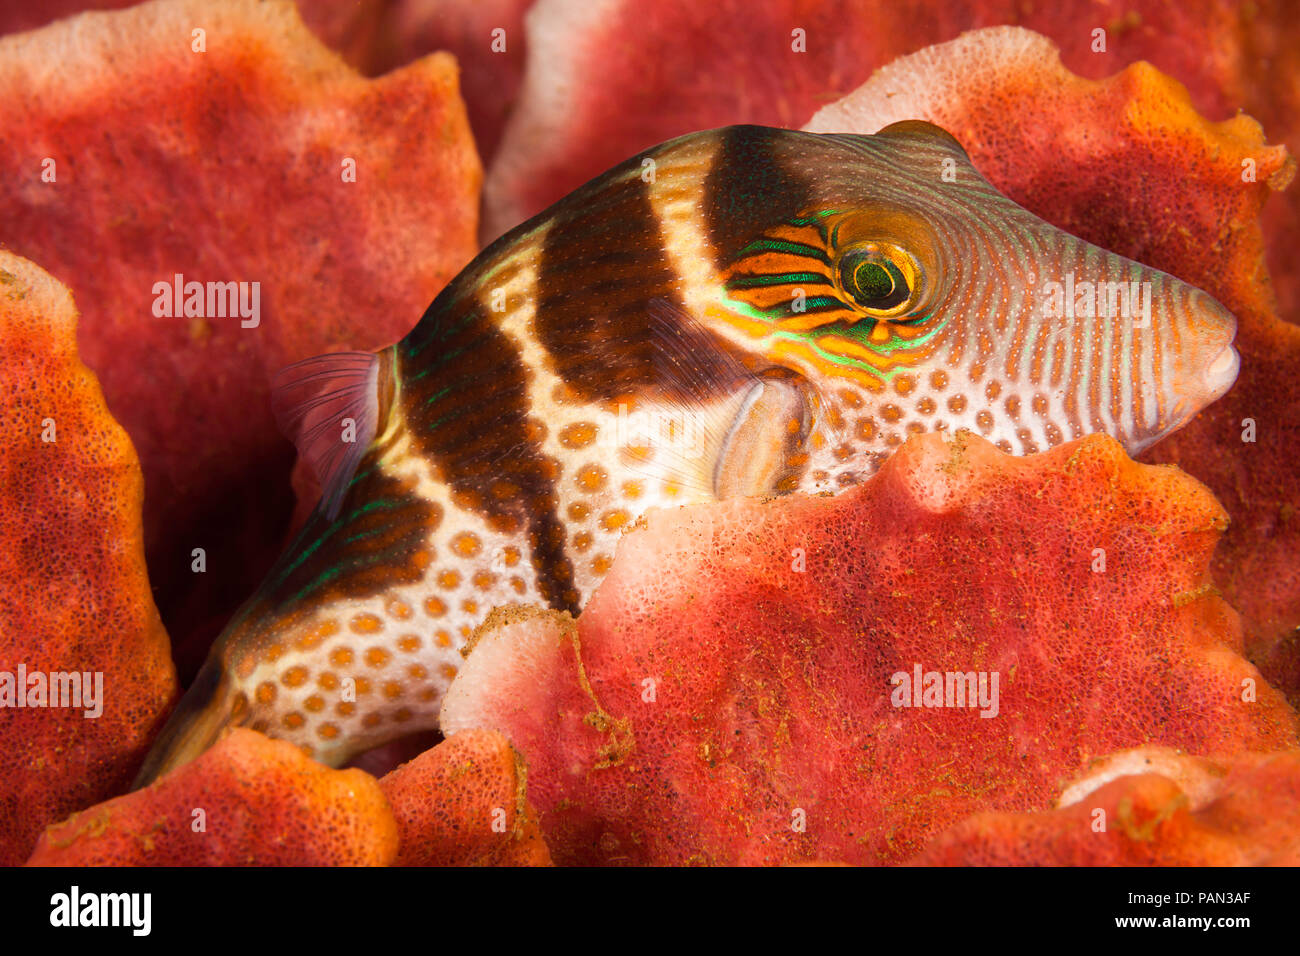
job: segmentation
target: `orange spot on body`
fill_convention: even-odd
[[[580,488],[585,491],[594,492],[601,490],[607,481],[608,475],[604,469],[596,465],[585,465],[578,473],[575,480]]]
[[[587,422],[579,422],[568,425],[559,433],[559,441],[565,448],[578,449],[588,446],[596,439],[597,429],[593,423]]]
[[[603,528],[607,531],[613,532],[625,526],[630,519],[628,512],[622,509],[617,509],[608,512],[602,516],[601,523]]]
[[[297,649],[307,651],[312,650],[319,646],[323,640],[337,633],[340,628],[335,620],[327,620],[321,622],[300,636],[295,643]]]
[[[467,532],[456,535],[452,540],[452,549],[459,555],[466,558],[477,556],[481,550],[481,540],[475,535]]]
[[[476,512],[480,510],[481,502],[481,496],[477,491],[466,489],[453,492],[452,499],[454,505],[462,511],[471,511]]]
[[[503,534],[511,534],[517,532],[520,526],[520,521],[518,517],[512,514],[506,513],[495,513],[489,516],[488,521],[489,527],[494,531]]]
[[[508,500],[517,497],[520,493],[521,489],[518,485],[512,482],[502,480],[498,480],[491,485],[491,495],[498,500]]]

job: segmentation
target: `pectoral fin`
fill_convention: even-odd
[[[752,385],[742,399],[732,425],[723,440],[714,470],[714,492],[717,498],[771,494],[781,490],[781,481],[792,473],[790,454],[798,450],[808,432],[812,410],[803,389],[791,379],[764,379]]]
[[[706,436],[703,445],[716,450],[711,477],[705,461],[682,462],[674,473],[685,485],[718,498],[772,494],[789,489],[781,486],[802,469],[791,464],[791,456],[799,453],[811,429],[817,404],[808,381],[779,370],[754,370],[746,364],[741,355],[716,338],[695,317],[659,298],[648,304],[657,376],[665,394],[696,396],[692,407],[682,407],[683,414],[695,416]]]

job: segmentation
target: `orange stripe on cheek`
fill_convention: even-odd
[[[808,345],[786,341],[777,341],[768,356],[774,361],[800,371],[805,370],[810,364],[818,372],[828,377],[849,379],[872,391],[881,391],[884,387],[884,381],[869,370],[851,366],[842,366],[829,362],[814,352]]]
[[[745,275],[776,275],[794,272],[810,272],[822,275],[828,283],[832,281],[832,275],[827,265],[815,259],[783,252],[769,251],[750,255],[736,263],[729,271],[726,278]]]
[[[794,318],[782,320],[776,323],[777,328],[783,331],[796,332],[802,332],[837,322],[853,323],[861,319],[861,316],[847,310],[840,310],[832,312],[810,313]]]
[[[887,370],[897,367],[912,367],[917,365],[931,353],[932,349],[900,350],[891,353],[877,352],[851,339],[836,335],[824,335],[818,339],[818,345],[824,349],[849,358],[858,359],[882,370]]]
[[[705,310],[706,317],[712,320],[732,326],[752,338],[761,339],[770,335],[773,329],[771,324],[735,314],[725,308],[714,305],[708,305]]]

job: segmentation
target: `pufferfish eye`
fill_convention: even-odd
[[[840,256],[837,271],[840,288],[847,300],[873,317],[890,318],[905,314],[913,304],[921,279],[920,268],[915,259],[903,249],[888,243],[873,242],[847,248]]]

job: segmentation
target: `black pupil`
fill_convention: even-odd
[[[905,302],[910,294],[906,279],[899,268],[889,259],[875,252],[847,258],[841,268],[844,288],[860,304],[875,309],[890,309]]]

